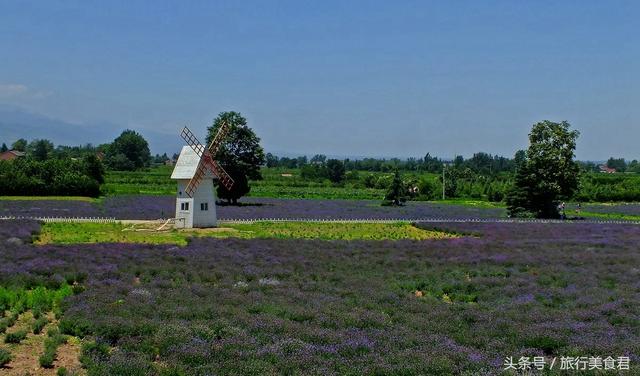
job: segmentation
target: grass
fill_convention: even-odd
[[[493,202],[484,200],[462,199],[446,199],[448,200],[430,201],[433,203],[443,204],[458,205],[470,207],[483,208],[505,208],[506,206],[504,202]]]
[[[36,244],[118,243],[174,244],[181,245],[186,245],[190,237],[243,238],[314,239],[331,240],[397,240],[404,239],[419,240],[456,237],[454,235],[440,231],[420,229],[406,222],[388,223],[326,223],[304,222],[255,222],[244,224],[226,224],[222,227],[213,229],[155,231],[147,229],[139,229],[120,223],[107,224],[89,223],[45,223]]]
[[[582,217],[592,219],[614,220],[635,221],[640,221],[640,216],[617,213],[598,213],[594,212],[582,211],[578,212],[574,210],[567,210],[565,214],[569,217]]]

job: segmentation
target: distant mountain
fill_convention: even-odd
[[[0,144],[4,141],[9,147],[16,139],[23,138],[29,141],[36,139],[48,139],[57,145],[67,145],[72,146],[90,143],[96,145],[113,141],[127,127],[111,123],[76,124],[52,118],[16,107],[0,104]],[[149,143],[152,153],[166,153],[171,154],[180,150],[181,141],[178,134],[173,136],[151,130],[134,129],[145,137]]]

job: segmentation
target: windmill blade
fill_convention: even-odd
[[[220,146],[226,137],[230,129],[230,127],[226,121],[223,121],[217,133],[209,145],[208,150],[211,155],[215,156]]]
[[[205,163],[201,160],[196,171],[194,175],[190,180],[184,192],[191,198],[193,198],[193,195],[197,189],[197,188],[205,176],[207,168],[207,163]]]
[[[234,180],[230,176],[222,167],[221,165],[208,155],[208,165],[211,169],[214,174],[218,177],[220,182],[227,190],[231,190],[234,184]]]
[[[181,136],[185,141],[194,151],[199,157],[202,157],[205,151],[205,147],[201,144],[193,133],[185,126],[181,132]]]

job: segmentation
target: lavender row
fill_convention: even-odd
[[[419,202],[410,202],[404,207],[382,207],[378,201],[354,200],[324,200],[243,198],[240,206],[217,206],[218,217],[222,219],[296,218],[323,219],[409,219],[432,218],[495,218],[504,216],[504,209],[478,208],[454,205]],[[171,196],[115,196],[106,198],[100,202],[38,200],[30,201],[0,201],[0,216],[47,216],[70,217],[114,217],[118,219],[155,219],[172,217],[175,212],[175,198]]]

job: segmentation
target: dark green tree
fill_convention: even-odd
[[[524,150],[518,150],[515,154],[514,159],[515,167],[518,168],[526,161],[526,151]]]
[[[151,156],[148,144],[142,135],[132,130],[126,130],[106,148],[106,154],[105,159],[107,167],[113,170],[135,170],[150,166]]]
[[[54,146],[52,142],[48,140],[44,139],[36,139],[29,144],[27,148],[28,155],[36,160],[41,161],[47,160],[52,154],[54,150]]]
[[[545,120],[534,125],[529,136],[530,145],[526,153],[526,158],[518,167],[513,187],[509,190],[506,200],[510,216],[546,218],[559,218],[558,203],[562,200],[567,200],[578,190],[580,167],[574,160],[574,153],[579,132],[575,130],[570,130],[570,124],[566,121],[556,123]]]
[[[343,181],[345,176],[345,167],[342,161],[335,159],[329,159],[326,164],[327,172],[329,180],[334,183],[339,183]]]
[[[4,152],[8,151],[8,147],[7,146],[4,142],[0,148],[0,153],[4,153]]]
[[[279,161],[278,157],[270,153],[267,153],[265,159],[266,167],[272,168],[274,167],[278,167],[279,163]]]
[[[310,160],[311,163],[318,164],[323,164],[325,163],[327,158],[325,155],[321,154],[315,154]]]
[[[105,168],[101,160],[94,154],[87,154],[83,159],[83,163],[84,171],[85,175],[89,176],[100,184],[104,183]]]
[[[393,179],[383,202],[383,206],[401,206],[406,202],[407,198],[407,190],[402,180],[402,178],[398,170],[395,170]]]
[[[607,167],[615,169],[618,172],[625,172],[627,168],[627,164],[624,158],[614,158],[612,157],[608,159],[607,164],[606,162]]]
[[[22,139],[22,138],[13,143],[11,149],[14,150],[18,151],[25,152],[27,148],[28,142],[26,139]]]
[[[265,162],[265,156],[264,151],[260,144],[260,139],[251,128],[247,126],[247,121],[240,113],[233,111],[220,113],[213,122],[212,126],[208,127],[207,145],[213,140],[223,122],[227,123],[230,131],[214,157],[234,180],[235,183],[230,191],[218,183],[217,192],[219,197],[235,204],[239,198],[250,192],[249,180],[262,180],[260,168]]]

